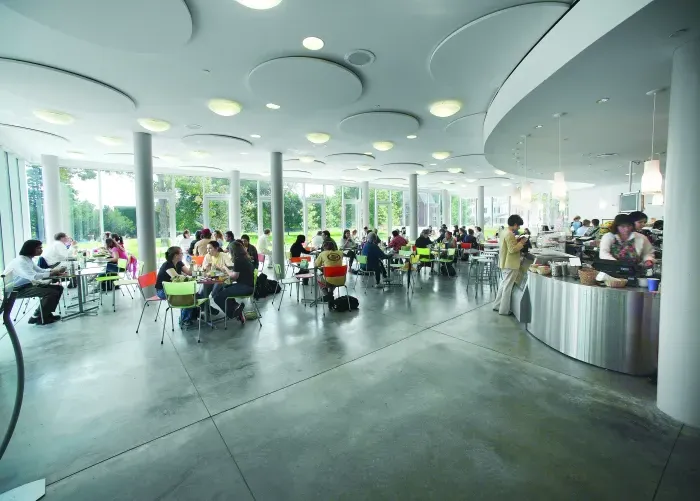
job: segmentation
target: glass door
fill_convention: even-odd
[[[378,231],[378,236],[381,241],[388,241],[390,234],[393,229],[392,214],[392,202],[388,201],[376,202],[376,228]]]
[[[176,236],[175,213],[175,202],[173,193],[161,193],[155,192],[154,197],[155,231],[157,256],[162,256],[165,252],[175,241]]]
[[[203,198],[203,213],[204,226],[212,230],[219,230],[223,233],[229,229],[229,195],[205,195]]]
[[[359,234],[359,229],[358,227],[360,223],[359,218],[359,211],[360,209],[359,200],[345,200],[343,210],[342,217],[343,215],[342,229],[358,230]]]
[[[304,231],[307,236],[307,239],[311,239],[319,231],[326,229],[326,203],[324,198],[306,198],[304,206]]]

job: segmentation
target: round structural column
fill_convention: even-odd
[[[234,234],[235,238],[240,238],[241,234],[241,214],[240,191],[240,171],[234,169],[230,174],[230,188],[229,211],[229,223],[231,230]]]
[[[152,149],[152,134],[141,132],[134,132],[134,161],[136,200],[136,211],[138,254],[138,260],[143,263],[143,274],[153,271],[157,271],[156,264],[156,243],[153,176]]]
[[[369,181],[365,181],[361,183],[361,192],[362,214],[362,221],[363,227],[371,227],[370,218],[370,213],[369,209],[370,199],[369,201],[370,196]]]
[[[272,258],[274,264],[280,264],[280,267],[282,276],[277,276],[278,279],[284,278],[285,269],[284,236],[284,201],[283,168],[282,153],[274,151],[271,155],[271,166],[270,170],[271,190],[272,230]],[[260,228],[261,233],[264,229]]]
[[[409,174],[409,194],[410,198],[409,211],[409,238],[414,241],[418,236],[418,174]]]
[[[484,229],[484,211],[485,207],[484,203],[485,199],[484,194],[484,186],[478,186],[477,197],[477,211],[476,218],[477,224],[480,228]]]
[[[59,167],[58,157],[51,155],[42,155],[41,158],[43,182],[45,238],[47,242],[53,241],[54,235],[60,231],[71,232],[71,228],[61,228],[62,222],[61,213],[61,191]]]

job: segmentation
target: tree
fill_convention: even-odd
[[[43,202],[43,180],[41,166],[33,165],[26,168],[26,175],[31,232],[33,239],[44,240],[45,236]]]
[[[133,219],[128,216],[118,208],[113,208],[106,206],[103,209],[104,225],[106,229],[123,237],[132,237],[136,236],[135,214]]]
[[[284,216],[285,230],[286,232],[293,231],[303,231],[303,202],[297,193],[288,189],[286,189],[284,193]]]

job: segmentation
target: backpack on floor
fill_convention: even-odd
[[[352,296],[340,296],[333,301],[334,309],[335,311],[340,312],[353,311],[359,309],[359,303],[358,299]],[[347,306],[349,301],[349,307]]]
[[[278,281],[274,280],[267,280],[267,290],[268,294],[276,294],[280,292],[281,292],[281,288],[279,285]]]
[[[266,274],[260,273],[257,278],[256,285],[254,292],[254,298],[257,299],[265,298],[269,294],[268,289],[268,279]]]

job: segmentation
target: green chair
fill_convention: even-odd
[[[365,295],[367,292],[369,281],[367,277],[373,275],[372,271],[367,270],[367,256],[360,255],[356,256],[358,264],[358,276],[365,276]],[[364,265],[366,269],[362,270],[362,265]],[[356,283],[354,288],[356,289]]]
[[[210,300],[207,298],[199,299],[196,297],[197,283],[193,281],[190,282],[163,282],[164,291],[166,295],[168,306],[165,313],[166,318],[163,327],[163,332],[161,342],[163,345],[165,327],[167,323],[167,313],[170,309],[172,330],[174,333],[174,326],[173,309],[197,309]],[[201,314],[198,319],[198,336],[197,341],[201,343]]]
[[[105,276],[98,276],[95,280],[100,287],[102,283],[111,282],[115,282],[124,279],[119,273],[125,273],[128,263],[127,259],[123,259],[119,258],[117,264],[118,272],[105,272]],[[116,312],[115,300],[115,296],[114,292],[117,284],[113,283],[113,311]],[[102,295],[100,290],[100,306],[102,306]],[[131,292],[129,291],[129,292],[131,296]]]
[[[278,284],[281,289],[280,293],[281,295],[278,306],[278,311],[280,310],[282,301],[288,285],[290,286],[290,298],[291,296],[291,286],[296,284],[297,288],[297,299],[299,303],[299,289],[301,285],[302,280],[295,277],[293,278],[285,278],[278,280]],[[280,264],[276,263],[274,266],[275,272],[277,277],[280,277],[282,269]],[[276,291],[273,296],[272,304],[274,305],[275,300],[277,295]]]
[[[447,257],[443,258],[439,258],[435,261],[439,263],[439,272],[444,265],[446,272],[449,276],[447,264],[449,263],[453,263],[455,257],[456,249],[450,247],[447,251]]]
[[[431,250],[428,248],[417,248],[416,253],[419,258],[419,263],[423,265],[429,265],[432,272],[432,268],[433,260],[431,254]]]
[[[228,315],[227,317],[228,301],[230,299],[248,299],[254,307],[256,312],[258,321],[262,328],[261,318],[261,314],[256,301],[254,297],[254,292],[256,287],[258,275],[259,273],[257,269],[254,269],[253,291],[250,295],[236,296],[228,296],[225,301],[224,320],[224,329],[227,329],[227,325]]]

